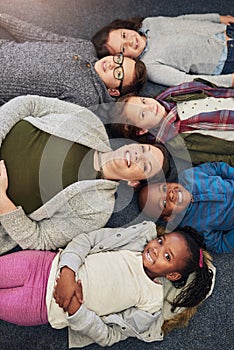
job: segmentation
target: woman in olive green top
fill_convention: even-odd
[[[1,157],[5,162],[9,175],[9,186],[7,195],[7,177],[5,186],[0,195],[0,253],[5,252],[19,244],[23,249],[54,249],[66,245],[74,236],[81,232],[87,232],[104,226],[109,218],[113,210],[117,185],[116,180],[126,180],[130,185],[135,186],[143,179],[154,177],[167,168],[165,149],[146,144],[129,144],[112,151],[104,126],[98,118],[86,108],[56,99],[28,95],[13,99],[0,108],[0,129]]]

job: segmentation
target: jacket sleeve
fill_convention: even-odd
[[[36,211],[28,216],[26,215],[21,207],[9,213],[0,215],[1,224],[10,237],[24,249],[50,250],[63,247],[71,241],[73,237],[81,233],[91,231],[105,226],[114,209],[115,195],[117,183],[113,181],[103,180],[94,180],[92,181],[81,181],[71,185],[55,196]]]
[[[84,263],[85,258],[88,254],[92,254],[105,251],[125,249],[137,251],[142,251],[147,241],[154,239],[157,235],[156,227],[154,223],[150,221],[144,221],[142,223],[125,228],[121,227],[115,228],[104,228],[85,234],[85,233],[77,236],[69,243],[62,253],[60,259],[59,268],[66,266],[70,267],[73,271],[78,272],[79,267]]]
[[[0,15],[0,26],[8,32],[17,42],[34,41],[58,42],[65,42],[69,41],[69,42],[73,41],[78,43],[79,41],[82,42],[86,41],[83,39],[74,38],[60,35],[54,33],[43,29],[37,26],[27,22],[19,19],[13,16],[4,13]]]
[[[175,18],[177,18],[183,20],[188,20],[203,21],[207,21],[211,22],[220,23],[220,15],[217,13],[207,13],[205,14],[192,14],[182,15]]]
[[[178,85],[182,83],[194,81],[193,80],[199,78],[209,81],[218,86],[227,87],[232,87],[232,74],[220,75],[202,75],[188,74],[175,68],[165,65],[161,64],[160,62],[150,63],[152,64],[147,65],[147,69],[148,79],[155,83],[163,85],[172,86]]]
[[[226,231],[219,230],[205,231],[204,230],[203,234],[205,242],[209,248],[210,249],[214,252],[217,253],[233,253],[234,251],[234,229]]]
[[[234,167],[233,167],[229,165],[224,162],[213,162],[211,163],[206,163],[199,165],[199,169],[203,172],[209,176],[218,176],[225,180],[232,180],[234,184]]]
[[[0,144],[1,144],[6,135],[17,122],[27,117],[40,118],[47,115],[52,114],[68,114],[77,115],[82,110],[84,110],[84,108],[77,105],[54,98],[45,97],[39,96],[28,95],[17,97],[11,100],[0,107]]]
[[[100,317],[90,310],[83,304],[76,314],[70,317],[68,317],[69,327],[72,330],[69,335],[69,345],[72,346],[72,337],[74,337],[77,345],[77,338],[86,339],[86,344],[94,343],[94,342],[102,346],[110,346],[117,342],[124,340],[129,337],[134,337],[146,341],[152,341],[150,331],[149,333],[150,326],[160,318],[161,312],[155,313],[153,315],[144,311],[134,308],[127,309],[123,312],[105,317]]]

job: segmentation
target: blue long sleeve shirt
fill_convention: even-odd
[[[207,248],[208,249],[218,253],[225,252],[234,252],[234,168],[223,162],[216,162],[212,163],[205,163],[196,167],[183,171],[179,182],[193,195],[193,201],[189,206],[183,218],[180,222],[179,227],[189,225],[195,228],[203,234]]]

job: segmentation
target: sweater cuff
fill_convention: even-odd
[[[0,214],[0,217],[1,223],[7,222],[6,223],[9,221],[13,221],[16,220],[20,218],[21,220],[22,216],[22,213],[24,217],[25,215],[25,214],[21,206],[17,206],[15,210],[9,212],[4,214]]]
[[[73,316],[68,316],[66,317],[69,323],[69,326],[74,330],[80,331],[88,327],[90,322],[90,318],[86,315],[90,312],[84,304],[82,304],[75,314],[71,315]]]

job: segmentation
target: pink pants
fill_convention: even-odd
[[[22,251],[9,254],[0,257],[0,319],[9,322],[19,325],[29,326],[45,324],[48,323],[48,320],[45,300],[47,284],[52,262],[56,254],[48,251],[29,251]]]

